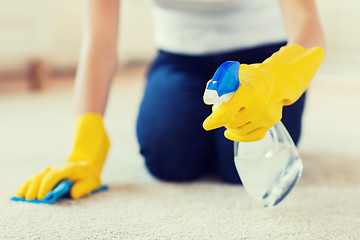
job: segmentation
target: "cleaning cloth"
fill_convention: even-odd
[[[52,190],[41,200],[36,199],[30,200],[26,200],[25,198],[17,197],[15,196],[10,199],[13,201],[17,201],[34,203],[41,204],[51,204],[63,197],[70,197],[69,193],[72,186],[73,186],[73,182],[65,180],[63,181],[62,181]],[[108,185],[104,185],[99,188],[91,192],[91,194],[93,194],[108,190]]]

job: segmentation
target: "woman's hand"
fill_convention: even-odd
[[[74,182],[74,184],[71,189],[70,194],[71,198],[76,199],[88,194],[95,190],[99,188],[101,183],[99,174],[90,164],[85,161],[80,161],[78,162],[67,162],[61,166],[57,167],[51,167],[47,168],[43,171],[33,176],[23,183],[18,189],[16,193],[17,196],[24,198],[27,200],[31,200],[35,199],[42,200],[46,195],[50,191],[61,181],[66,179],[67,180]]]
[[[239,75],[240,85],[238,89],[229,101],[221,104],[204,122],[203,126],[206,131],[224,126],[226,126],[225,137],[231,140],[245,142],[261,140],[266,134],[269,129],[281,120],[283,106],[292,104],[303,94],[319,67],[324,57],[324,52],[322,48],[318,47],[309,49],[305,49],[299,45],[294,44],[283,47],[276,53],[262,63],[249,65],[244,64],[240,65]]]
[[[62,165],[58,167],[50,167],[39,173],[31,177],[20,186],[16,193],[17,196],[24,197],[28,200],[37,199],[42,200],[46,195],[50,191],[62,180],[68,180],[74,182],[69,195],[74,199],[76,199],[88,194],[100,187],[101,182],[100,177],[101,171],[106,158],[107,153],[110,147],[110,142],[102,122],[102,117],[97,114],[89,113],[80,116],[75,120],[74,127],[74,142],[73,151],[69,159]]]

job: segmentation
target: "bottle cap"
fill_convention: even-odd
[[[236,61],[227,61],[222,63],[216,71],[213,77],[208,84],[204,93],[203,99],[206,104],[214,104],[215,108],[221,104],[221,103],[229,101],[234,93],[240,85],[239,78],[239,71],[240,63]]]

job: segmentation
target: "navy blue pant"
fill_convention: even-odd
[[[165,181],[189,181],[194,180],[209,172],[216,172],[224,181],[232,183],[241,183],[235,167],[234,160],[233,142],[224,137],[224,128],[214,130],[207,132],[201,127],[205,118],[211,114],[211,107],[204,104],[202,99],[207,81],[211,78],[221,63],[230,60],[249,64],[262,62],[286,43],[279,43],[221,54],[201,56],[188,56],[159,51],[158,55],[149,70],[144,96],[140,108],[137,123],[137,135],[140,147],[140,152],[144,156],[147,169],[154,176]],[[304,106],[305,95],[294,104],[284,108],[282,121],[290,133],[295,143],[299,141],[301,126],[301,118]]]

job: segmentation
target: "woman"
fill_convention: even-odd
[[[167,1],[154,0],[152,4],[154,18],[155,42],[159,49],[158,55],[152,64],[147,79],[147,83],[137,122],[137,134],[142,154],[149,172],[157,178],[170,181],[189,181],[198,178],[209,171],[216,171],[224,181],[231,183],[241,183],[234,165],[232,142],[224,137],[224,127],[208,132],[201,127],[204,119],[210,115],[204,123],[204,128],[208,130],[226,126],[225,136],[231,140],[252,141],[261,139],[268,129],[281,119],[287,127],[295,142],[299,141],[301,122],[301,117],[304,105],[305,95],[301,96],[322,61],[323,55],[321,48],[310,48],[317,46],[324,47],[324,38],[319,22],[314,0],[279,0],[278,5],[276,1],[264,0],[248,1],[242,0],[210,1],[204,2],[175,0]],[[17,191],[17,195],[29,199],[42,199],[60,180],[65,179],[75,182],[69,195],[75,199],[82,197],[100,186],[100,175],[110,143],[102,122],[111,81],[115,73],[117,64],[116,49],[119,13],[119,0],[87,0],[85,4],[84,37],[75,85],[75,101],[76,113],[73,151],[69,159],[62,166],[48,168],[26,181]],[[237,98],[211,115],[211,109],[201,101],[205,85],[220,64],[228,60],[233,60],[248,64],[240,68],[240,77],[242,96],[248,96],[246,108],[241,105],[243,100]],[[282,25],[281,14],[286,31],[286,35]]]

